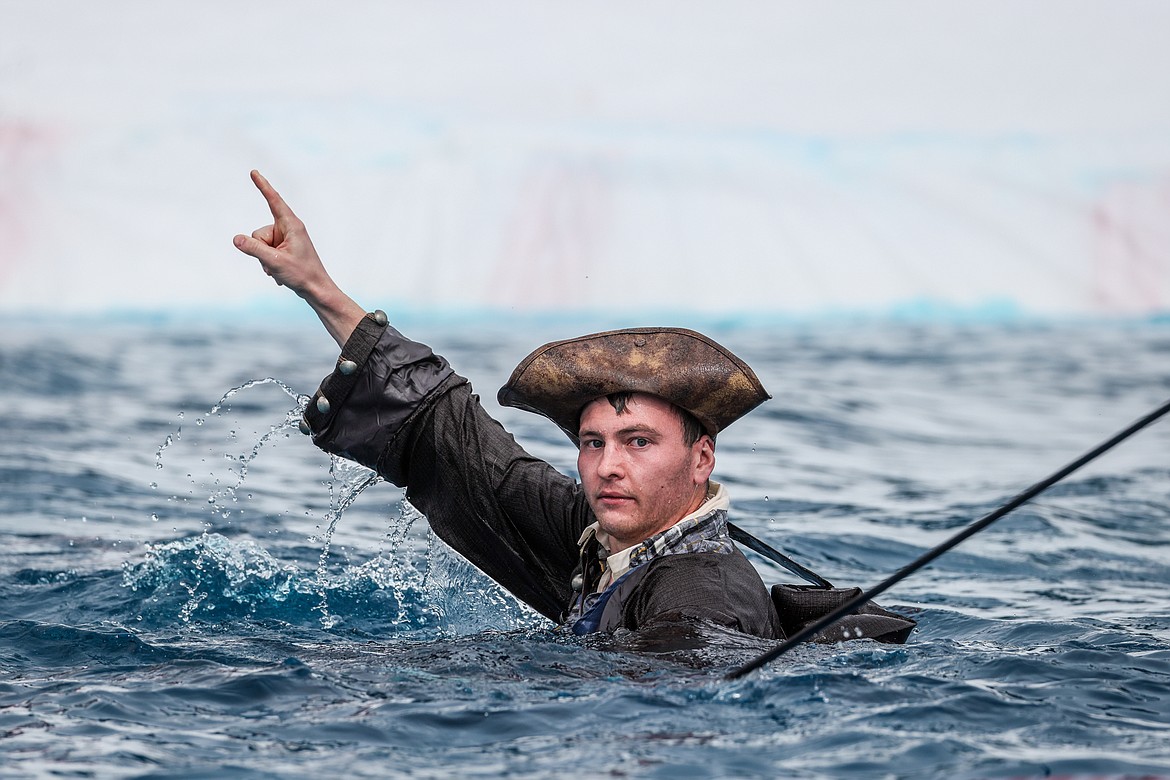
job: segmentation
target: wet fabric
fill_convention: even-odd
[[[631,570],[608,589],[581,615],[594,630],[611,632],[620,629],[643,631],[664,623],[705,621],[766,638],[783,638],[774,608],[754,567],[738,550],[728,553],[683,553],[663,556]]]
[[[778,584],[771,587],[771,594],[781,621],[781,626],[786,636],[792,636],[811,625],[863,592],[858,588],[826,588],[811,586]],[[866,638],[885,643],[900,644],[905,642],[917,624],[913,619],[890,611],[872,602],[868,602],[852,613],[844,616],[825,629],[814,635],[812,641],[827,643]]]

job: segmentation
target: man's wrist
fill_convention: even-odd
[[[339,347],[344,345],[366,313],[356,302],[332,283],[327,291],[306,299]]]

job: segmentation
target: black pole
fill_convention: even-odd
[[[783,655],[796,645],[822,631],[839,619],[880,595],[891,587],[1007,514],[1046,490],[1072,473],[1163,416],[1170,411],[1170,400],[1095,448],[1051,475],[1030,487],[1002,506],[923,555],[871,589],[848,601],[815,623],[806,627],[773,649],[727,674],[725,679],[738,679]]]

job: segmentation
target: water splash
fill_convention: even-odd
[[[318,609],[321,614],[320,620],[324,628],[333,628],[341,622],[340,618],[331,614],[328,606],[326,565],[337,524],[345,510],[369,487],[380,481],[380,477],[374,471],[336,456],[332,456],[330,471],[330,510],[326,518],[327,528],[322,540],[323,545],[318,561],[316,573],[318,590],[321,600]]]
[[[168,434],[163,442],[156,451],[155,456],[155,466],[156,470],[163,470],[162,458],[163,452],[175,442],[181,439],[182,429],[181,424],[172,434]],[[154,487],[154,482],[151,486]]]
[[[225,482],[217,477],[212,480],[212,486],[204,503],[222,519],[227,519],[232,512],[231,505],[238,503],[237,492],[247,477],[248,470],[263,448],[282,435],[286,437],[297,428],[310,397],[297,392],[283,381],[270,376],[260,379],[253,379],[230,389],[201,416],[195,420],[196,427],[204,427],[210,418],[216,417],[229,408],[231,399],[246,390],[267,385],[275,386],[296,402],[295,406],[287,410],[282,421],[276,424],[269,425],[268,429],[248,451],[237,454],[223,452],[221,457],[230,464],[227,469],[230,475]],[[164,452],[183,438],[183,429],[181,424],[175,431],[168,435],[155,452],[155,470],[162,470]],[[234,428],[228,432],[228,439],[234,441],[238,439],[238,433]],[[194,473],[187,473],[188,480],[195,484]],[[151,488],[156,489],[158,484],[152,481]],[[184,412],[178,414],[180,420],[184,419]]]
[[[284,602],[295,592],[300,573],[296,566],[279,562],[258,544],[249,540],[233,541],[219,534],[205,533],[198,537],[157,544],[148,544],[145,559],[135,564],[123,562],[123,585],[133,591],[150,591],[152,603],[169,602],[172,594],[183,600],[177,614],[184,623],[189,623],[201,607],[208,612],[223,607],[227,615],[255,613],[263,608]]]
[[[278,610],[281,618],[301,622],[310,616],[321,629],[332,630],[346,622],[350,628],[371,618],[371,605],[378,621],[389,619],[392,631],[402,626],[429,626],[457,634],[481,630],[486,625],[506,630],[529,626],[540,619],[427,531],[426,551],[419,556],[399,556],[420,513],[404,499],[399,513],[392,514],[375,558],[357,566],[329,567],[333,541],[342,516],[367,489],[383,480],[372,469],[332,455],[326,480],[329,502],[316,532],[307,540],[320,546],[312,576],[297,566],[283,566],[253,542],[241,545],[215,532],[211,522],[205,522],[200,536],[151,548],[145,563],[125,569],[125,584],[133,589],[152,586],[185,624],[214,614],[217,620]],[[309,399],[270,376],[231,388],[195,422],[201,428],[224,411],[240,392],[272,383],[297,402],[278,423],[270,425],[250,449],[238,454],[219,452],[229,464],[230,476],[211,474],[214,480],[201,504],[226,521],[254,462],[273,439],[296,429]],[[182,437],[177,430],[156,452],[156,466],[161,469],[163,452]],[[198,493],[194,469],[188,469],[186,478]],[[228,440],[238,440],[238,426],[230,425]],[[289,612],[288,598],[295,597],[297,607]],[[214,460],[218,443],[205,453]]]
[[[218,415],[232,397],[241,392],[255,387],[270,384],[275,385],[296,402],[296,406],[286,411],[285,418],[281,423],[270,426],[268,431],[258,440],[249,453],[240,455],[235,458],[225,453],[224,458],[238,462],[238,469],[236,483],[215,493],[209,499],[209,503],[218,504],[224,498],[230,497],[233,503],[236,499],[236,492],[246,478],[249,466],[255,459],[263,447],[279,434],[297,427],[306,407],[310,400],[310,396],[298,393],[282,381],[272,377],[267,377],[263,379],[251,380],[226,392],[217,403],[208,410],[206,417]]]
[[[298,406],[287,411],[285,418],[281,423],[270,426],[268,431],[258,440],[249,453],[236,456],[224,453],[224,458],[238,465],[235,483],[211,494],[208,499],[209,504],[218,505],[226,498],[230,498],[233,503],[237,500],[237,491],[247,477],[249,467],[263,448],[275,437],[282,433],[297,427],[309,398],[303,396],[298,399]]]
[[[148,545],[144,559],[122,563],[122,585],[137,595],[129,619],[147,627],[173,627],[176,616],[184,624],[196,626],[207,623],[219,626],[234,620],[273,620],[289,625],[334,630],[345,620],[347,636],[364,634],[373,638],[405,633],[417,636],[424,630],[448,633],[422,584],[423,574],[413,563],[383,554],[357,565],[348,565],[328,578],[281,559],[256,542],[206,532],[195,537]],[[337,616],[322,609],[322,604],[336,605]]]
[[[255,607],[262,600],[282,602],[291,591],[316,596],[312,610],[322,628],[333,629],[344,621],[330,610],[330,595],[340,588],[348,596],[363,589],[358,583],[366,578],[391,587],[399,619],[417,618],[407,606],[408,578],[378,576],[378,561],[372,561],[361,571],[344,570],[335,581],[331,581],[327,566],[333,538],[342,515],[366,489],[382,480],[374,471],[333,455],[325,484],[329,492],[329,508],[322,522],[325,531],[308,539],[322,544],[313,579],[300,576],[296,567],[280,567],[263,549],[250,542],[245,547],[236,546],[206,525],[200,537],[150,548],[146,561],[136,567],[126,567],[125,584],[133,589],[149,584],[160,588],[159,572],[166,571],[166,587],[182,590],[184,601],[177,614],[186,623],[195,615],[221,608],[234,613],[236,606]],[[215,478],[205,504],[226,520],[251,467],[264,448],[276,438],[297,428],[310,398],[274,377],[251,380],[229,390],[194,423],[200,427],[229,408],[231,400],[244,391],[264,385],[274,385],[297,402],[279,423],[272,424],[248,451],[239,454],[221,453],[229,465],[230,480]],[[400,520],[391,520],[391,529],[382,545],[393,553],[405,540],[418,513],[404,512]],[[168,436],[155,453],[156,469],[163,469],[163,453],[182,438],[181,428]],[[284,572],[282,582],[273,586],[271,581],[277,568]],[[231,441],[239,437],[234,426],[227,435]],[[254,593],[241,601],[236,597],[242,593]],[[194,484],[194,475],[188,471],[186,478]],[[250,580],[250,588],[239,586]]]

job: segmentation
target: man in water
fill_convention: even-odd
[[[256,259],[277,284],[290,288],[310,305],[341,349],[339,361],[310,403],[301,426],[321,448],[364,464],[407,491],[407,498],[426,515],[433,530],[467,559],[538,612],[581,633],[709,623],[766,638],[783,637],[775,608],[762,579],[728,536],[726,490],[713,480],[715,434],[769,397],[747,365],[703,335],[679,329],[637,329],[596,334],[546,345],[522,362],[500,393],[501,403],[541,413],[553,420],[578,444],[579,483],[525,452],[481,407],[467,380],[454,373],[447,361],[391,328],[381,310],[369,315],[332,281],[300,220],[263,176],[254,171],[252,179],[269,204],[274,223],[234,239],[235,247]]]

